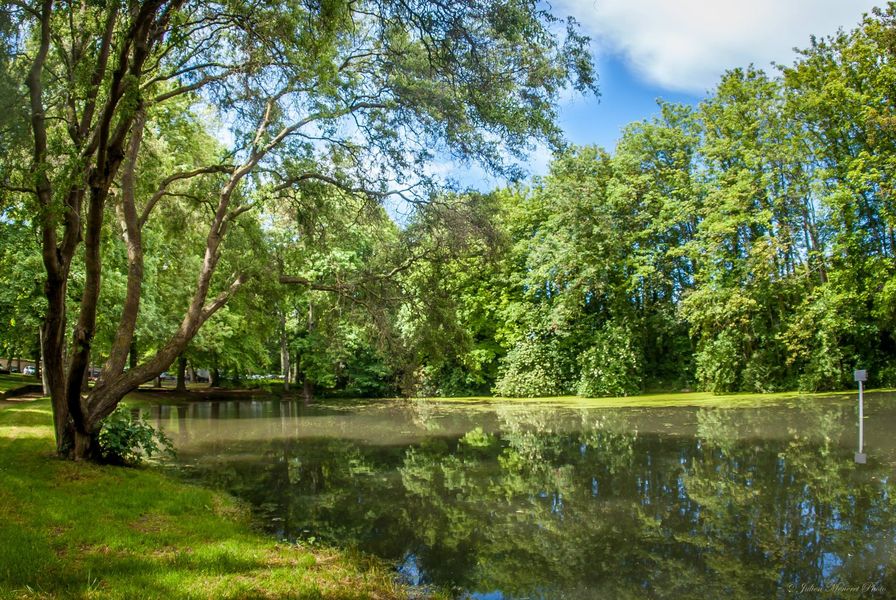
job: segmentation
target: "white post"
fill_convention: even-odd
[[[859,381],[859,413],[858,411],[859,419],[859,445],[858,452],[861,453],[863,452],[863,388],[864,382]]]
[[[854,373],[854,380],[859,384],[858,409],[858,421],[859,434],[858,451],[855,455],[855,462],[858,464],[865,464],[867,460],[867,456],[863,451],[864,444],[863,402],[863,396],[864,382],[867,381],[867,371],[863,370],[856,370]]]

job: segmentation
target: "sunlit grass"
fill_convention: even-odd
[[[528,398],[493,397],[450,397],[428,398],[424,400],[463,405],[526,404],[545,406],[595,408],[654,407],[692,406],[697,407],[745,407],[796,402],[803,398],[846,398],[856,396],[857,391],[841,391],[816,393],[798,392],[786,392],[766,394],[739,393],[717,395],[710,392],[694,392],[651,394],[623,397],[587,398],[572,396]],[[867,393],[890,392],[895,390],[884,389],[866,390]]]
[[[0,598],[346,598],[408,598],[408,592],[398,587],[388,569],[373,559],[347,552],[280,543],[252,530],[245,508],[225,494],[180,482],[152,468],[132,469],[73,463],[55,458],[49,405],[46,400],[0,410]]]

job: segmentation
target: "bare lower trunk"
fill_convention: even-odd
[[[38,370],[42,385],[42,392],[45,396],[50,394],[50,389],[46,373],[44,354],[44,332],[43,325],[42,323],[38,330],[39,335],[40,355],[41,363]]]
[[[313,398],[313,384],[309,379],[307,375],[303,375],[303,397],[305,404],[310,404]],[[315,325],[315,321],[313,304],[309,303],[307,317],[307,329],[309,334],[314,331]]]
[[[74,446],[71,454],[71,458],[77,461],[88,460],[95,461],[99,460],[100,456],[98,441],[98,433],[83,433],[75,430],[74,435]]]
[[[74,448],[74,424],[70,409],[73,405],[80,411],[80,402],[70,402],[65,392],[64,348],[65,344],[65,280],[49,275],[45,284],[45,290],[48,301],[48,309],[42,329],[42,341],[44,360],[44,381],[53,406],[54,426],[58,454],[68,456]]]
[[[185,356],[182,355],[178,357],[178,363],[176,390],[180,391],[186,391],[186,381],[187,360]]]
[[[313,399],[313,384],[306,375],[303,379],[303,399],[306,405],[311,403]]]
[[[89,392],[89,387],[90,367],[88,363],[84,370],[84,375],[82,379],[81,388],[81,392],[85,394]]]
[[[286,332],[286,325],[285,312],[280,311],[280,345],[281,367],[281,372],[284,382],[284,391],[289,391],[290,387],[290,360]]]

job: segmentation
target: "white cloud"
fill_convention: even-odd
[[[862,14],[883,1],[863,0],[557,0],[554,12],[559,15],[572,14],[595,40],[599,51],[619,54],[644,79],[665,88],[701,94],[712,88],[724,70],[751,64],[765,69],[772,61],[786,65],[794,60],[793,47],[808,47],[810,35],[822,36],[832,34],[840,27],[850,29],[858,25]]]

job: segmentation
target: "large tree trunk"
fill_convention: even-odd
[[[312,382],[307,376],[303,376],[303,400],[306,405],[311,403],[313,399],[313,395],[314,387]]]
[[[287,340],[286,321],[285,311],[280,311],[280,346],[281,368],[281,372],[284,382],[284,391],[290,391],[291,370],[290,358]]]
[[[161,182],[158,191],[145,203],[141,215],[136,211],[136,166],[145,121],[140,87],[148,58],[157,48],[182,2],[165,3],[157,0],[136,3],[119,24],[119,5],[113,2],[107,10],[103,36],[91,48],[78,48],[80,54],[91,57],[90,62],[71,65],[86,68],[86,87],[79,117],[67,122],[71,153],[84,163],[83,177],[69,177],[69,186],[54,190],[49,174],[56,155],[51,156],[42,83],[49,73],[46,63],[50,52],[53,0],[43,0],[33,13],[38,20],[27,84],[32,138],[31,175],[40,226],[42,257],[47,277],[44,290],[48,305],[42,332],[43,370],[53,410],[58,454],[78,459],[95,459],[95,439],[103,419],[112,412],[126,394],[168,368],[202,326],[242,285],[246,278],[239,274],[228,289],[207,303],[211,281],[220,256],[218,251],[229,222],[243,211],[229,210],[232,194],[270,148],[256,151],[239,167],[220,165],[172,175]],[[230,176],[219,192],[214,217],[209,225],[204,256],[194,293],[178,330],[160,350],[142,365],[138,365],[133,343],[143,277],[143,254],[141,232],[151,210],[171,182],[205,173],[225,173]],[[110,354],[94,387],[82,393],[95,333],[101,281],[101,251],[107,200],[122,167],[118,210],[128,254],[128,277],[125,301]],[[66,295],[71,266],[82,240],[85,275],[76,325],[66,343]],[[123,369],[130,349],[130,370]],[[262,120],[259,136],[269,123]]]
[[[80,401],[70,404],[69,399],[65,393],[64,350],[65,340],[65,295],[66,281],[48,273],[45,289],[48,300],[48,308],[43,327],[44,372],[53,410],[57,452],[61,455],[68,455],[74,450],[75,444],[74,433],[76,427],[69,410],[72,404],[80,411]]]
[[[38,329],[41,364],[38,370],[42,385],[42,393],[46,396],[50,394],[50,390],[45,367],[45,361],[43,360],[44,354],[44,342],[43,323]]]
[[[186,391],[186,385],[185,378],[186,380],[187,360],[184,355],[180,355],[177,362],[178,366],[177,373],[177,378],[176,389],[179,391]]]
[[[71,456],[75,460],[87,460],[96,461],[100,459],[100,453],[98,439],[98,432],[85,433],[74,431],[74,449]]]
[[[88,361],[88,363],[85,367],[81,385],[81,392],[86,395],[90,389],[89,384],[89,380],[91,368]]]

